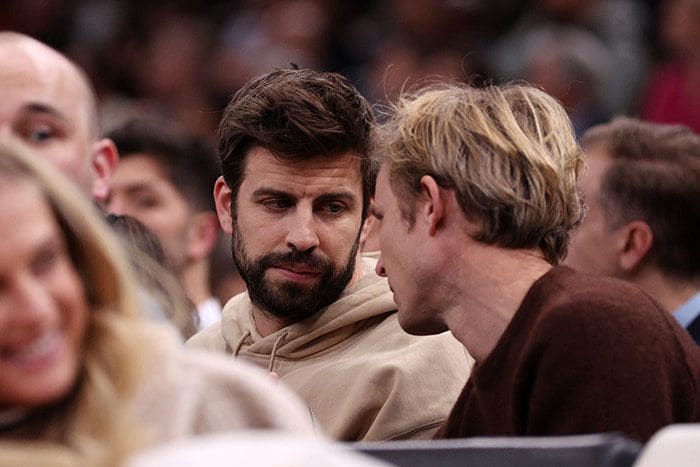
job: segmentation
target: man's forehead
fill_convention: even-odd
[[[17,41],[7,44],[0,42],[0,61],[3,65],[0,69],[0,82],[4,87],[3,93],[9,93],[22,94],[26,100],[30,100],[38,104],[55,107],[66,105],[78,106],[89,105],[90,94],[89,87],[83,76],[76,67],[63,56],[42,44],[29,41]]]
[[[135,152],[121,154],[120,163],[116,166],[114,177],[116,178],[128,176],[131,178],[144,179],[162,179],[171,184],[170,173],[167,167],[161,159],[147,152],[137,151]]]
[[[74,66],[64,57],[56,51],[37,41],[29,40],[15,40],[11,41],[0,42],[0,56],[3,60],[3,68],[7,70],[23,71],[27,73],[36,73],[40,76],[46,77],[48,80],[55,79],[56,75],[69,74],[79,75]]]
[[[339,182],[353,180],[362,181],[360,158],[351,152],[330,156],[321,156],[299,160],[292,160],[276,155],[264,148],[254,148],[247,154],[244,172],[244,181],[248,179],[261,182],[265,179],[277,179],[281,181],[287,180],[291,183],[318,183],[322,180],[328,181],[335,180]]]
[[[581,185],[590,184],[598,185],[601,181],[607,171],[614,161],[606,147],[601,145],[584,148],[584,168],[581,174],[580,181]]]

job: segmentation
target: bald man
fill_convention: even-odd
[[[18,138],[52,163],[60,170],[77,183],[85,193],[101,204],[109,195],[109,181],[118,160],[118,154],[113,143],[108,139],[101,139],[97,115],[96,97],[86,76],[79,68],[61,53],[30,37],[16,32],[0,31],[0,136]]]

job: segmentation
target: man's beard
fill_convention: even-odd
[[[339,297],[353,276],[359,244],[359,232],[344,266],[336,268],[329,259],[318,256],[313,250],[307,251],[290,250],[283,253],[270,253],[254,260],[247,255],[245,241],[240,234],[240,230],[234,220],[234,232],[232,236],[232,256],[240,274],[246,283],[248,293],[252,303],[259,308],[291,324],[304,320],[331,304]],[[291,282],[284,282],[280,284],[272,284],[264,276],[268,268],[277,266],[303,266],[308,269],[321,272],[316,285],[307,286]]]

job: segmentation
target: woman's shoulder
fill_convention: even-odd
[[[168,439],[185,435],[245,429],[278,429],[302,433],[313,432],[308,411],[296,395],[261,369],[218,353],[184,347],[180,340],[160,338],[151,358],[144,360],[142,380],[134,399],[137,418],[155,429],[158,440]]]

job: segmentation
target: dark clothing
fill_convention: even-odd
[[[692,337],[697,344],[700,345],[700,316],[699,316],[689,324],[686,329],[688,332]]]
[[[442,438],[507,435],[528,436],[561,435],[616,431],[643,442],[663,426],[673,423],[700,421],[700,349],[674,318],[634,285],[620,281],[584,275],[561,266],[552,269],[532,286],[496,346],[483,362],[477,364],[450,415],[435,437]]]

